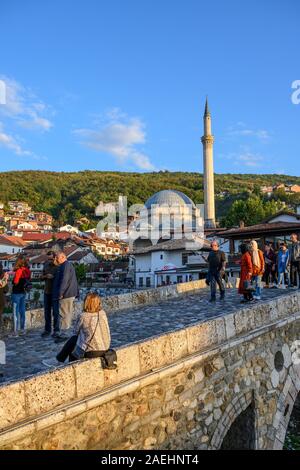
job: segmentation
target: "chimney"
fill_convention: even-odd
[[[240,229],[244,229],[245,228],[245,224],[243,220],[242,219],[239,223],[239,225]]]

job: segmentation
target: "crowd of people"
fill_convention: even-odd
[[[107,366],[115,366],[116,356],[113,350],[109,350],[111,341],[109,327],[106,314],[102,308],[101,299],[96,292],[88,292],[83,304],[83,310],[76,320],[74,331],[70,335],[70,330],[74,316],[74,300],[79,297],[79,288],[74,267],[68,260],[64,252],[57,252],[49,251],[47,255],[48,259],[44,266],[42,277],[44,281],[44,305],[45,325],[42,334],[43,339],[51,338],[57,343],[65,342],[62,349],[55,358],[55,364],[63,363],[67,358],[71,361],[91,357],[100,357],[107,362]],[[240,244],[240,279],[238,292],[241,296],[241,302],[246,303],[261,299],[263,283],[265,288],[284,288],[291,287],[300,288],[300,243],[296,234],[291,234],[289,247],[283,241],[276,250],[270,242],[260,249],[256,240]],[[13,313],[13,336],[24,335],[26,319],[26,294],[32,289],[31,276],[28,259],[24,256],[20,255],[11,271],[5,272],[0,263],[0,331],[3,326],[3,314],[7,293],[11,292],[11,301]],[[210,286],[211,295],[210,302],[216,302],[217,285],[219,288],[221,300],[225,299],[226,271],[226,255],[220,248],[219,243],[215,239],[211,244],[211,250],[207,258],[208,266],[207,282]],[[54,365],[50,362],[44,361],[44,365]]]
[[[281,242],[278,248],[274,247],[272,243],[267,243],[263,250],[259,249],[258,244],[256,240],[252,240],[248,243],[242,243],[240,246],[240,279],[238,292],[242,297],[241,302],[245,303],[261,299],[263,283],[265,288],[300,288],[300,244],[297,234],[290,235],[290,242],[289,247],[285,242]],[[207,282],[210,286],[211,292],[210,302],[216,302],[216,286],[219,286],[221,300],[225,298],[225,284],[224,280],[226,273],[226,256],[224,252],[220,250],[218,242],[214,240],[211,244],[211,251],[207,259],[208,263],[208,269]]]
[[[70,335],[70,330],[74,315],[74,300],[79,297],[79,287],[74,266],[68,261],[64,252],[49,251],[47,255],[48,259],[44,266],[42,277],[44,281],[44,309],[45,323],[44,330],[41,335],[43,339],[51,338],[56,343],[65,342],[64,346],[53,361],[43,361],[45,366],[51,366],[65,362],[67,358],[71,361],[89,357],[101,357],[108,367],[114,367],[116,357],[113,350],[109,349],[111,340],[109,327],[106,314],[102,308],[100,296],[94,292],[89,292],[84,300],[82,312],[75,321],[74,331]],[[0,263],[0,326],[2,330],[3,314],[7,293],[11,292],[11,301],[13,313],[13,336],[24,335],[26,319],[26,294],[32,289],[31,276],[28,260],[24,256],[20,255],[11,271],[5,272]]]

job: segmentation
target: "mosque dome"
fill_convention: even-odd
[[[150,207],[155,204],[159,206],[163,205],[171,207],[176,206],[182,206],[191,205],[193,209],[196,206],[193,202],[188,196],[181,192],[177,190],[163,190],[158,192],[153,195],[145,202],[145,206],[148,210],[152,208]]]

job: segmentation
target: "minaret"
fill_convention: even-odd
[[[213,148],[214,138],[211,132],[211,117],[210,112],[208,106],[208,101],[206,98],[206,102],[204,116],[204,134],[201,140],[203,145],[203,168],[204,190],[204,222],[205,228],[215,228],[216,225],[215,220],[215,204],[214,181],[213,156]]]

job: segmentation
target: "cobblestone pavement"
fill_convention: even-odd
[[[207,288],[198,293],[177,298],[151,305],[141,307],[109,315],[109,321],[112,339],[112,347],[115,347],[128,344],[170,331],[183,328],[188,325],[207,319],[236,311],[242,307],[236,290],[228,290],[224,301],[217,299],[216,305],[208,302],[209,294]],[[4,377],[0,379],[0,383],[17,379],[48,370],[48,368],[42,364],[42,360],[53,359],[62,346],[55,344],[52,338],[41,339],[41,329],[29,330],[25,335],[17,337],[8,337],[4,338],[6,345],[6,365],[0,367],[0,371],[4,373]],[[290,290],[264,289],[262,302],[287,293]]]

